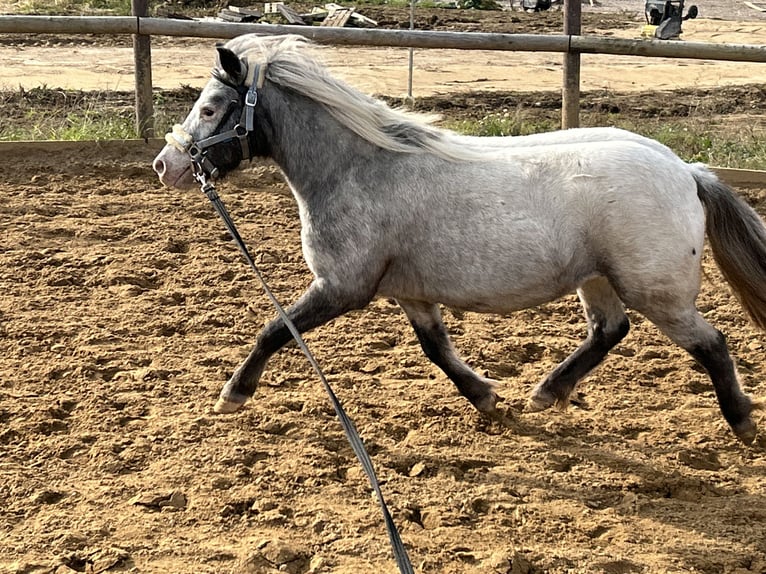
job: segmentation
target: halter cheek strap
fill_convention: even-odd
[[[242,62],[247,66],[247,73],[243,84],[250,87],[254,86],[258,89],[262,88],[265,80],[266,65],[256,64],[253,66],[248,65],[246,62]]]
[[[179,124],[174,125],[171,132],[165,135],[165,142],[181,152],[187,152],[190,156],[194,170],[198,173],[203,173],[214,179],[218,176],[218,168],[206,157],[206,150],[219,143],[236,139],[240,145],[242,158],[252,159],[249,143],[249,134],[253,132],[255,127],[255,108],[258,98],[258,89],[262,88],[265,81],[266,66],[261,64],[249,65],[243,61],[247,71],[244,81],[237,89],[242,93],[241,87],[248,88],[244,92],[242,112],[239,123],[230,130],[197,141]]]

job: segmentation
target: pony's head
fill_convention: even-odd
[[[165,186],[188,187],[194,183],[194,173],[202,173],[208,178],[220,177],[233,170],[245,159],[282,153],[279,132],[306,129],[293,116],[300,117],[292,105],[298,105],[298,100],[287,101],[289,96],[301,96],[301,106],[311,102],[313,114],[321,108],[329,120],[364,141],[383,150],[401,153],[432,153],[450,160],[483,160],[485,155],[454,144],[444,131],[430,125],[431,117],[408,114],[390,108],[384,103],[360,92],[330,75],[326,67],[308,54],[309,41],[294,35],[263,37],[252,33],[232,39],[218,49],[218,62],[213,74],[187,118],[166,137],[167,143],[152,165]],[[361,140],[346,139],[351,147]],[[299,133],[292,141],[304,136]],[[287,110],[291,118],[284,117]],[[312,119],[312,126],[319,122]]]
[[[263,88],[267,63],[257,63],[254,58],[241,58],[230,45],[237,47],[236,41],[217,46],[218,56],[217,65],[213,70],[212,75],[183,123],[174,126],[172,132],[166,135],[166,145],[153,162],[153,167],[163,185],[180,188],[194,185],[194,172],[203,172],[206,178],[220,178],[238,167],[242,161],[270,154],[262,128],[263,113],[257,106],[259,90]]]

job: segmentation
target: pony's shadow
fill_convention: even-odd
[[[594,512],[606,512],[624,525],[640,519],[643,523],[661,523],[673,529],[689,532],[694,537],[715,541],[716,549],[712,556],[699,558],[693,543],[676,548],[667,545],[662,551],[681,564],[697,569],[700,560],[719,565],[739,563],[748,558],[742,554],[761,555],[766,551],[766,539],[761,538],[758,531],[751,531],[752,536],[742,537],[740,525],[756,522],[766,506],[766,496],[750,493],[739,484],[728,479],[715,481],[715,470],[709,470],[709,478],[693,466],[684,466],[682,460],[697,460],[684,455],[705,454],[704,449],[679,449],[678,466],[653,464],[659,453],[651,444],[630,446],[637,456],[623,455],[606,446],[622,437],[601,433],[591,433],[586,437],[567,436],[565,432],[551,432],[536,422],[528,421],[510,411],[505,413],[502,421],[477,414],[476,431],[494,435],[531,439],[539,442],[541,448],[552,453],[553,473],[520,472],[517,465],[505,469],[503,460],[493,457],[461,457],[425,456],[421,453],[398,455],[391,451],[376,453],[389,459],[387,465],[403,475],[416,461],[428,468],[454,467],[467,474],[465,480],[471,480],[476,469],[491,469],[496,473],[509,475],[504,481],[512,492],[518,492],[518,503],[524,505],[526,492],[550,492],[550,500],[563,499],[583,505]],[[597,488],[576,485],[566,474],[575,465],[592,466],[595,470],[592,480],[600,483]],[[721,448],[733,452],[746,447],[733,445]],[[759,444],[749,450],[763,451],[763,445]],[[599,475],[604,477],[603,483],[597,479]],[[554,479],[556,474],[562,476],[561,480]],[[623,481],[614,477],[625,476]]]

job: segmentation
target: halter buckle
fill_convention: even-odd
[[[248,132],[254,129],[255,108],[258,99],[257,86],[254,82],[249,88],[245,95],[244,103],[245,105],[244,111],[245,121],[245,127]]]
[[[257,89],[254,84],[247,92],[245,96],[244,102],[246,106],[253,108],[256,106],[258,98]]]
[[[208,183],[206,178],[216,179],[219,171],[217,167],[213,165],[211,161],[207,158],[206,153],[199,148],[195,143],[187,150],[191,160],[193,176],[203,187]]]

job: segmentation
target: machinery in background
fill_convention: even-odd
[[[537,12],[544,11],[550,9],[553,3],[553,0],[520,0],[520,4],[521,8],[525,11],[532,12]]]
[[[678,39],[682,31],[682,21],[696,18],[699,13],[697,6],[693,5],[689,7],[686,15],[683,15],[684,5],[684,0],[646,0],[645,7],[645,15],[647,24],[644,28],[644,35],[650,35],[656,38],[665,40],[672,39]]]

